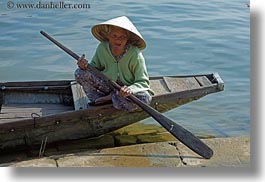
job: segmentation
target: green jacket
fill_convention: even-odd
[[[98,46],[95,54],[92,59],[90,64],[98,69],[105,75],[113,81],[117,81],[118,75],[123,84],[129,87],[132,91],[134,93],[147,90],[152,92],[150,89],[150,83],[149,78],[146,67],[144,58],[142,54],[137,47],[131,46],[127,52],[123,56],[119,61],[116,61],[111,52],[109,46],[109,42],[101,42]]]

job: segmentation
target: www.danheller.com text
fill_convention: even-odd
[[[88,9],[90,8],[90,4],[86,3],[66,3],[63,1],[57,2],[49,1],[47,2],[43,1],[39,1],[34,3],[24,2],[19,2],[8,1],[7,4],[6,3],[8,9],[14,9],[12,8],[23,9]]]

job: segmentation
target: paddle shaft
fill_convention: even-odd
[[[213,151],[204,143],[190,132],[163,115],[159,112],[143,102],[133,95],[129,95],[128,98],[130,99],[158,122],[168,131],[180,141],[189,148],[201,156],[207,159],[211,158],[213,154]],[[98,70],[88,64],[88,71],[91,71],[98,76],[107,83],[113,88],[120,90],[121,86],[116,83],[108,78]],[[40,33],[71,56],[75,59],[78,60],[80,57],[69,49],[64,46],[49,35],[43,31],[40,31]]]

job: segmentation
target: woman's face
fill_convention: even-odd
[[[125,30],[121,28],[116,27],[112,27],[111,31],[108,37],[110,45],[112,49],[117,51],[120,50],[118,51],[123,51],[125,47],[128,40],[128,36],[126,30]]]

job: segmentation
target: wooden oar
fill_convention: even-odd
[[[157,121],[168,131],[180,141],[193,151],[200,155],[201,156],[207,159],[209,159],[212,157],[213,153],[212,149],[210,148],[198,138],[195,136],[190,132],[163,115],[159,112],[143,102],[133,95],[130,95],[129,98],[146,112]],[[90,71],[99,76],[103,80],[104,80],[113,88],[120,90],[121,86],[116,83],[108,78],[98,70],[92,66],[88,65],[88,71]],[[40,33],[59,47],[75,59],[78,60],[80,57],[69,49],[64,46],[49,35],[43,31],[40,31]]]

